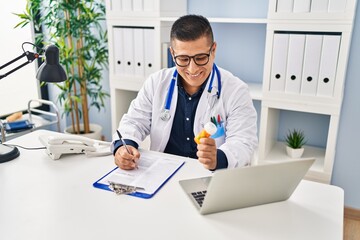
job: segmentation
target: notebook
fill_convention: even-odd
[[[179,182],[184,191],[190,198],[192,202],[201,214],[207,214],[248,207],[254,206],[287,200],[292,194],[315,160],[316,159],[301,159],[261,165],[231,169],[217,170],[213,176],[193,179],[180,180]]]

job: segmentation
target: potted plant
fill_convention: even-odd
[[[300,158],[302,155],[304,151],[303,145],[306,143],[304,132],[302,130],[294,129],[292,130],[288,130],[288,132],[285,139],[286,145],[287,143],[286,150],[288,155],[293,158]]]
[[[87,133],[91,132],[89,118],[89,108],[93,106],[100,111],[104,106],[104,99],[110,95],[102,89],[102,70],[108,65],[107,35],[107,31],[103,28],[105,17],[105,6],[104,1],[98,0],[28,0],[25,12],[17,15],[23,20],[16,26],[23,26],[30,23],[34,24],[35,32],[35,40],[37,45],[42,44],[46,45],[50,44],[54,44],[59,48],[60,54],[60,61],[67,73],[68,78],[64,83],[56,84],[60,90],[57,99],[62,106],[64,110],[63,114],[71,118],[71,133]]]

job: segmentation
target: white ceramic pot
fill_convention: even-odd
[[[90,131],[92,132],[88,133],[84,134],[85,133],[78,134],[81,136],[82,136],[97,140],[101,140],[102,136],[102,127],[100,125],[96,124],[90,124]],[[64,131],[65,133],[70,134],[74,134],[73,131],[72,126],[68,126]],[[84,127],[83,124],[80,124],[80,131],[83,131]]]
[[[304,149],[305,148],[294,149],[288,146],[286,146],[286,151],[289,157],[294,158],[299,158],[303,155]]]

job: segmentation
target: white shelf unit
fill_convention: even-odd
[[[296,0],[286,2],[293,6],[282,6],[283,0],[270,0],[269,5],[263,86],[263,92],[259,139],[259,149],[257,163],[290,160],[286,155],[285,143],[280,141],[279,130],[281,128],[279,119],[282,112],[293,111],[302,114],[325,115],[329,118],[327,138],[324,147],[305,146],[304,158],[314,157],[316,161],[307,174],[305,178],[325,183],[330,183],[335,156],[336,143],[345,81],[348,57],[350,46],[356,0],[344,1],[338,1],[338,9],[334,8],[335,0],[323,1],[321,9],[314,7],[310,4],[318,4],[318,1],[302,1],[301,4],[306,8],[299,12],[295,11]],[[275,67],[272,60],[277,51],[274,44],[275,35],[282,33],[290,34],[289,40],[294,35],[303,34],[304,40],[306,35],[320,35],[322,40],[331,35],[339,36],[340,41],[337,55],[334,78],[329,81],[333,86],[326,90],[327,94],[320,93],[326,78],[321,78],[321,65],[319,65],[318,85],[315,94],[303,93],[301,84],[297,92],[292,92],[286,88],[277,92],[271,84],[280,83],[274,76]],[[290,61],[294,62],[295,56],[288,46],[287,51],[286,70],[292,67]],[[285,84],[292,84],[290,79],[286,77]],[[305,40],[303,53],[305,55],[307,45]],[[301,64],[306,64],[304,55],[303,55]],[[324,39],[321,51],[325,50]],[[302,67],[300,74],[305,74]],[[283,76],[289,72],[283,72]],[[279,74],[277,79],[281,79]]]
[[[107,0],[106,4],[107,12],[107,22],[109,41],[109,66],[110,88],[111,102],[112,126],[113,132],[117,128],[123,114],[126,113],[131,102],[136,96],[147,76],[137,76],[117,73],[116,69],[118,62],[116,54],[116,44],[114,31],[118,28],[123,27],[128,27],[132,28],[139,27],[153,28],[155,33],[155,39],[153,48],[156,55],[153,70],[155,71],[160,70],[163,65],[162,60],[162,43],[170,41],[169,36],[172,24],[178,17],[186,14],[187,4],[186,0],[171,1],[171,4],[167,4],[166,1],[152,0],[154,12],[146,11],[135,11],[123,10],[124,0]],[[267,19],[261,18],[209,18],[210,23],[249,24],[266,24]],[[250,93],[254,100],[261,100],[262,96],[262,84],[256,83],[249,83]],[[125,0],[125,5],[129,6],[128,0]],[[132,10],[134,7],[134,3],[132,3]],[[158,7],[162,7],[160,11]],[[128,6],[126,9],[130,9]],[[131,1],[136,2],[136,0]]]
[[[264,61],[264,69],[259,69],[263,74],[263,79],[261,83],[248,82],[251,96],[253,100],[260,101],[261,105],[259,128],[259,148],[255,155],[254,164],[260,164],[277,161],[290,160],[286,155],[284,143],[279,140],[279,133],[281,113],[288,111],[318,115],[324,115],[329,117],[328,128],[325,147],[305,146],[304,158],[315,157],[316,161],[305,178],[326,183],[330,183],[335,154],[337,133],[338,129],[348,54],[350,44],[356,0],[348,0],[344,6],[339,0],[269,0],[268,18],[218,17],[208,17],[210,22],[216,24],[228,24],[235,29],[238,24],[248,24],[252,25],[266,24],[266,37]],[[270,82],[273,36],[276,31],[290,32],[337,33],[341,34],[341,41],[336,76],[336,83],[333,97],[305,96],[280,92],[269,91]],[[151,0],[155,6],[152,12],[146,11],[124,11],[121,7],[129,2],[138,0],[107,0],[107,22],[109,34],[109,54],[112,124],[114,132],[123,114],[127,112],[130,103],[136,96],[146,76],[138,77],[115,74],[116,60],[114,55],[116,42],[114,42],[113,29],[119,27],[153,27],[155,32],[154,51],[156,55],[154,71],[161,69],[162,43],[169,42],[169,33],[172,23],[180,16],[186,14],[187,8],[187,0],[170,1],[162,0]],[[321,2],[329,4],[335,1],[341,5],[336,12],[329,12],[330,7],[312,11],[310,4],[308,11],[296,12],[292,10],[282,12],[278,10],[280,2],[289,2],[293,10],[298,3],[308,4]],[[228,68],[220,62],[221,67]],[[115,3],[116,9],[112,9]],[[250,79],[241,78],[246,81]]]
[[[112,126],[113,133],[117,127],[123,114],[126,113],[131,102],[136,96],[146,78],[150,73],[161,69],[162,63],[161,54],[163,42],[168,42],[169,37],[168,35],[172,22],[161,21],[160,18],[172,16],[180,16],[186,13],[186,1],[177,1],[175,2],[163,0],[106,0],[106,10],[107,24],[109,43],[109,67],[110,89],[111,100]],[[123,69],[129,63],[135,67],[137,62],[134,57],[138,48],[134,46],[130,46],[121,43],[128,34],[119,33],[119,31],[134,31],[130,34],[135,34],[136,29],[142,31],[143,41],[144,44],[149,44],[147,54],[151,56],[151,63],[147,61],[146,57],[144,52],[141,74]],[[131,62],[126,56],[120,55],[124,52],[132,51]],[[145,36],[146,29],[150,33],[151,37]],[[136,37],[129,41],[133,44]],[[122,49],[118,49],[126,46]]]

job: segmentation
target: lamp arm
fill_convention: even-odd
[[[26,56],[28,60],[28,61],[18,66],[13,69],[2,75],[0,75],[0,79],[1,79],[18,70],[19,69],[32,62],[36,59],[40,57],[41,56],[37,53],[35,53],[27,51],[25,52],[19,56],[15,58],[7,63],[1,66],[0,65],[0,69],[4,68],[13,63]]]

